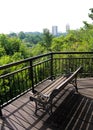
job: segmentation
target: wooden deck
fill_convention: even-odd
[[[30,97],[31,92],[30,92],[19,98],[3,109],[3,113],[4,117],[1,119],[0,120],[0,130],[93,130],[93,78],[86,78],[82,79],[78,79],[78,83],[79,91],[80,94],[76,94],[72,85],[68,85],[54,100],[54,105],[53,109],[54,113],[53,114],[49,116],[47,113],[42,110],[39,110],[38,112],[38,116],[34,115],[34,108],[35,104],[29,100],[29,95]]]

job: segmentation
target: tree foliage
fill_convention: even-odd
[[[90,8],[91,13],[88,14],[88,15],[93,21],[93,8]]]
[[[44,29],[43,32],[43,33],[34,32],[36,33],[27,32],[29,33],[22,32],[22,31],[17,34],[13,32],[7,35],[3,34],[0,34],[0,65],[6,64],[10,62],[12,62],[29,57],[31,57],[37,55],[38,55],[52,51],[88,51],[93,51],[93,24],[91,24],[86,21],[84,21],[84,26],[81,28],[77,30],[71,30],[66,34],[65,35],[63,34],[57,37],[53,37],[53,36],[49,31],[48,29]],[[89,15],[88,13],[89,19],[90,17],[93,21],[93,8],[91,8],[90,11],[91,11]]]
[[[48,29],[44,29],[43,32],[43,39],[42,46],[46,48],[44,49],[47,49],[47,51],[52,51],[51,48],[51,47],[53,36],[49,31]]]

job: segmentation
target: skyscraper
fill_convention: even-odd
[[[52,26],[52,34],[55,36],[59,35],[58,34],[58,26]]]

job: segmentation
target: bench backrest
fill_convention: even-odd
[[[52,100],[62,89],[68,85],[68,83],[69,83],[75,78],[76,78],[78,73],[81,72],[82,68],[83,67],[79,67],[78,69],[67,78],[66,79],[66,80],[62,82],[59,86],[52,91],[50,95],[50,100]]]

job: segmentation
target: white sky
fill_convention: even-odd
[[[92,8],[93,8],[93,0],[0,0],[0,33],[4,33],[17,32],[15,33],[22,31],[27,32],[38,31],[42,32],[44,28],[48,28],[51,32],[51,29],[53,25],[57,25],[59,31],[64,32],[65,30],[66,24],[69,24],[71,29],[76,29],[84,26],[83,21],[92,22],[90,18],[88,17],[88,13],[90,13],[89,9]]]

